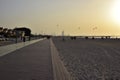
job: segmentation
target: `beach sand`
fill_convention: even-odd
[[[120,40],[113,40],[107,39],[105,40],[97,39],[91,40],[93,39],[82,39],[78,38],[75,40],[71,40],[70,38],[66,38],[63,42],[61,37],[56,37],[52,39],[59,53],[59,55],[61,59],[64,63],[64,64],[68,71],[75,80],[120,80]]]

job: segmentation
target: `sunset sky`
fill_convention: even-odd
[[[0,0],[0,26],[7,27],[7,28],[24,27],[24,26],[30,28],[32,31],[32,33],[43,34],[57,34],[55,35],[61,34],[62,31],[64,31],[66,35],[120,35],[120,0]]]

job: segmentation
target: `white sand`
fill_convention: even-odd
[[[120,80],[120,40],[89,40],[82,39],[72,40],[68,39],[64,41],[63,42],[61,38],[53,38],[53,41],[59,52],[59,54],[64,63],[71,75],[71,76],[76,78],[76,80]]]

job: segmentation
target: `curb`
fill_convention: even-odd
[[[72,80],[72,79],[69,73],[64,65],[64,64],[60,59],[59,54],[53,42],[52,43],[52,39],[50,39],[51,51],[52,60],[53,70],[54,80]]]

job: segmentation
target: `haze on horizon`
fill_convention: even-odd
[[[45,33],[46,34],[61,34],[62,31],[64,31],[66,35],[120,35],[120,0],[0,0],[0,26],[7,27],[7,28],[22,27],[27,27],[31,29],[32,29],[32,33],[36,33],[41,34]]]

